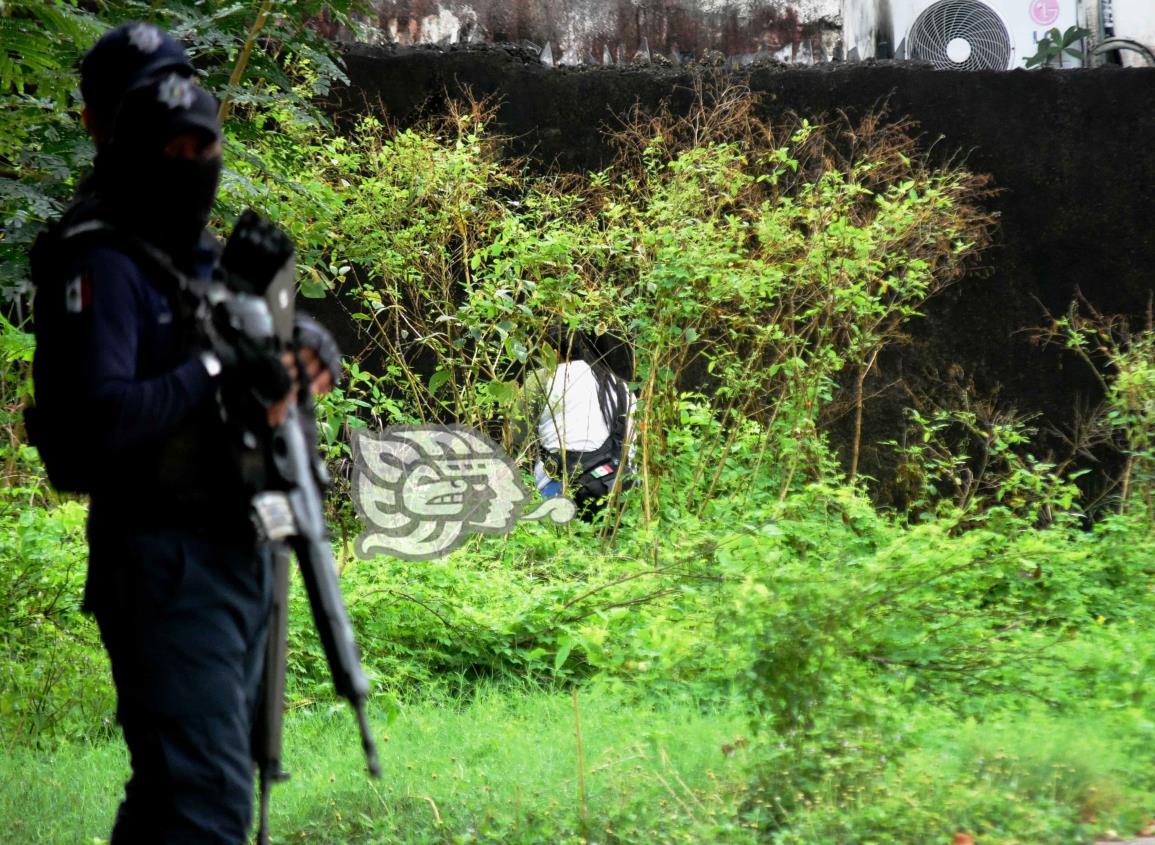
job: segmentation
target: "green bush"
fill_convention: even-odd
[[[49,509],[22,506],[15,496],[5,494],[1,500],[4,512],[0,513],[0,729],[6,743],[31,741],[41,743],[67,738],[91,738],[107,734],[112,724],[115,697],[95,624],[80,612],[86,557],[83,533],[85,507],[73,501]]]
[[[1133,765],[1145,732],[1125,720],[1099,713],[1064,717],[1043,709],[1027,707],[1023,713],[992,720],[956,722],[944,713],[921,707],[906,718],[905,728],[913,734],[899,754],[892,743],[864,749],[873,756],[874,776],[849,791],[831,788],[829,780],[799,802],[795,812],[770,841],[793,845],[863,845],[896,842],[949,842],[955,833],[968,833],[981,843],[1049,845],[1092,841],[1109,829],[1138,830],[1145,822],[1151,786],[1149,774]]]

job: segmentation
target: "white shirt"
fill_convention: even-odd
[[[559,363],[548,385],[548,396],[537,426],[539,444],[548,451],[594,451],[601,447],[610,435],[610,430],[603,416],[598,400],[597,381],[587,361],[577,361]]]
[[[548,396],[537,424],[538,443],[543,449],[551,451],[594,451],[600,448],[610,436],[610,428],[603,416],[598,400],[597,380],[589,364],[581,360],[559,363],[548,384]],[[534,468],[538,489],[542,489],[549,479],[540,460]],[[631,419],[636,404],[632,392],[627,391],[628,403],[626,413]]]

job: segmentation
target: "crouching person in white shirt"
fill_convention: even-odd
[[[534,471],[537,489],[543,496],[570,495],[583,519],[590,520],[603,509],[607,498],[614,489],[624,490],[630,486],[629,450],[632,439],[632,422],[636,400],[625,381],[613,373],[582,333],[561,326],[551,328],[546,339],[557,360],[556,367],[534,370],[527,376],[523,394],[521,428],[515,432],[515,442],[525,443],[535,424],[538,457]]]

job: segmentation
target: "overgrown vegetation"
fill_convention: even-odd
[[[321,7],[301,3],[265,19],[266,4],[110,2],[100,15],[63,2],[7,5],[0,79],[5,89],[3,286],[16,291],[30,233],[67,195],[86,149],[74,125],[67,64],[107,21],[154,12],[192,39],[200,68],[234,103],[218,224],[249,203],[283,223],[298,241],[304,294],[347,293],[374,346],[323,405],[322,433],[339,481],[330,500],[344,588],[375,688],[374,711],[393,772],[383,789],[363,784],[344,713],[330,724],[331,687],[299,590],[292,614],[290,768],[303,772],[277,824],[293,841],[366,843],[725,842],[827,843],[936,842],[965,831],[985,844],[1085,842],[1108,829],[1137,830],[1151,814],[1151,677],[1155,669],[1153,336],[1081,307],[1045,330],[1102,374],[1105,402],[1086,427],[1120,456],[1119,483],[1088,520],[1072,468],[1030,455],[1028,422],[958,385],[956,404],[916,403],[899,453],[907,511],[879,511],[853,465],[839,465],[822,430],[840,383],[860,410],[863,383],[884,346],[897,343],[926,300],[959,279],[990,238],[986,180],[958,166],[932,166],[903,121],[802,119],[771,125],[744,88],[702,78],[690,112],[623,115],[616,162],[598,174],[542,175],[505,155],[487,103],[463,103],[431,125],[398,130],[372,114],[340,136],[314,112],[311,97],[340,72],[303,20]],[[521,374],[539,362],[545,327],[558,320],[593,334],[640,394],[639,486],[620,497],[602,524],[521,525],[507,538],[475,539],[441,562],[355,561],[348,550],[356,527],[341,478],[348,427],[438,419],[471,423],[504,437],[516,419]],[[119,775],[111,685],[93,624],[81,614],[84,506],[48,489],[20,425],[32,347],[13,294],[0,334],[0,464],[0,741],[12,755],[0,771],[0,806],[28,808],[6,828],[21,841],[71,842],[103,833]],[[64,819],[40,785],[60,777],[79,798]],[[577,754],[573,701],[590,743]],[[58,39],[37,26],[45,14],[59,17]]]

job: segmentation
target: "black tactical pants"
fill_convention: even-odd
[[[252,808],[253,774],[251,732],[263,661],[271,592],[269,552],[244,542],[214,542],[181,530],[111,537],[90,532],[90,577],[87,601],[98,622],[109,657],[118,694],[118,717],[130,752],[132,769],[109,845],[241,845],[246,841]]]

